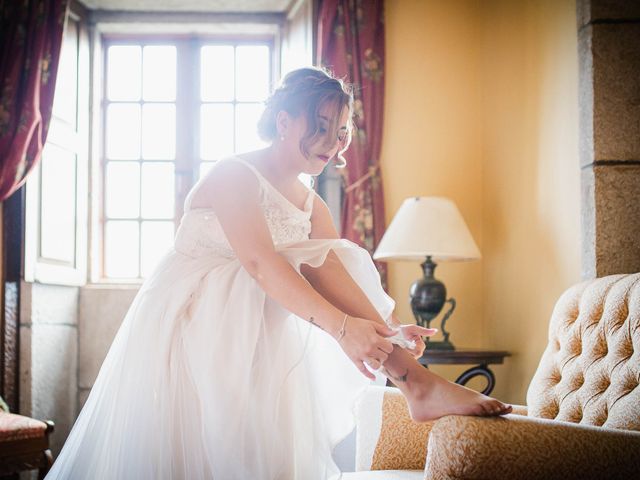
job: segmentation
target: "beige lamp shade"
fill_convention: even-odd
[[[454,202],[446,198],[440,197],[412,197],[405,200],[391,222],[373,256],[377,260],[397,260],[424,261],[427,256],[431,256],[434,262],[445,261],[467,261],[480,259],[481,254],[463,218]]]

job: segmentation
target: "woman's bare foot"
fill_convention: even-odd
[[[389,375],[392,381],[401,387],[406,398],[411,416],[416,422],[424,422],[436,419],[446,415],[495,416],[509,414],[513,410],[511,406],[463,386],[450,382],[422,367],[420,370],[411,369],[411,373],[407,372],[403,375]]]

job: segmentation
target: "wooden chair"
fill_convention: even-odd
[[[53,459],[49,446],[49,434],[54,430],[54,423],[50,421],[45,422],[24,416],[0,411],[0,476],[9,475],[25,471],[37,469],[39,473],[38,478],[43,480],[53,463]]]

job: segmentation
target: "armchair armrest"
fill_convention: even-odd
[[[511,414],[525,416],[529,415],[528,414],[528,407],[525,405],[520,405],[512,404],[512,410]]]
[[[385,470],[423,470],[426,462],[427,444],[429,433],[434,422],[416,423],[411,419],[405,399],[397,388],[389,387],[372,386],[367,389],[359,400],[356,409],[356,471]]]
[[[569,478],[592,479],[623,479],[634,478],[640,470],[640,432],[582,425],[561,421],[511,415],[500,418],[449,416],[439,419],[433,427],[429,437],[426,478],[441,479],[450,478],[463,479],[512,478],[523,479],[565,479]]]

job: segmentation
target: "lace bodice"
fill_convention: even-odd
[[[308,239],[311,229],[311,215],[313,200],[315,193],[310,189],[304,206],[304,210],[300,210],[287,199],[252,165],[246,161],[237,157],[228,157],[225,161],[236,161],[243,164],[255,174],[259,182],[260,188],[260,203],[273,241],[276,245]],[[229,257],[236,256],[213,210],[209,208],[191,208],[190,204],[195,188],[186,196],[184,213],[175,237],[175,247],[177,251],[195,257],[214,254]]]

